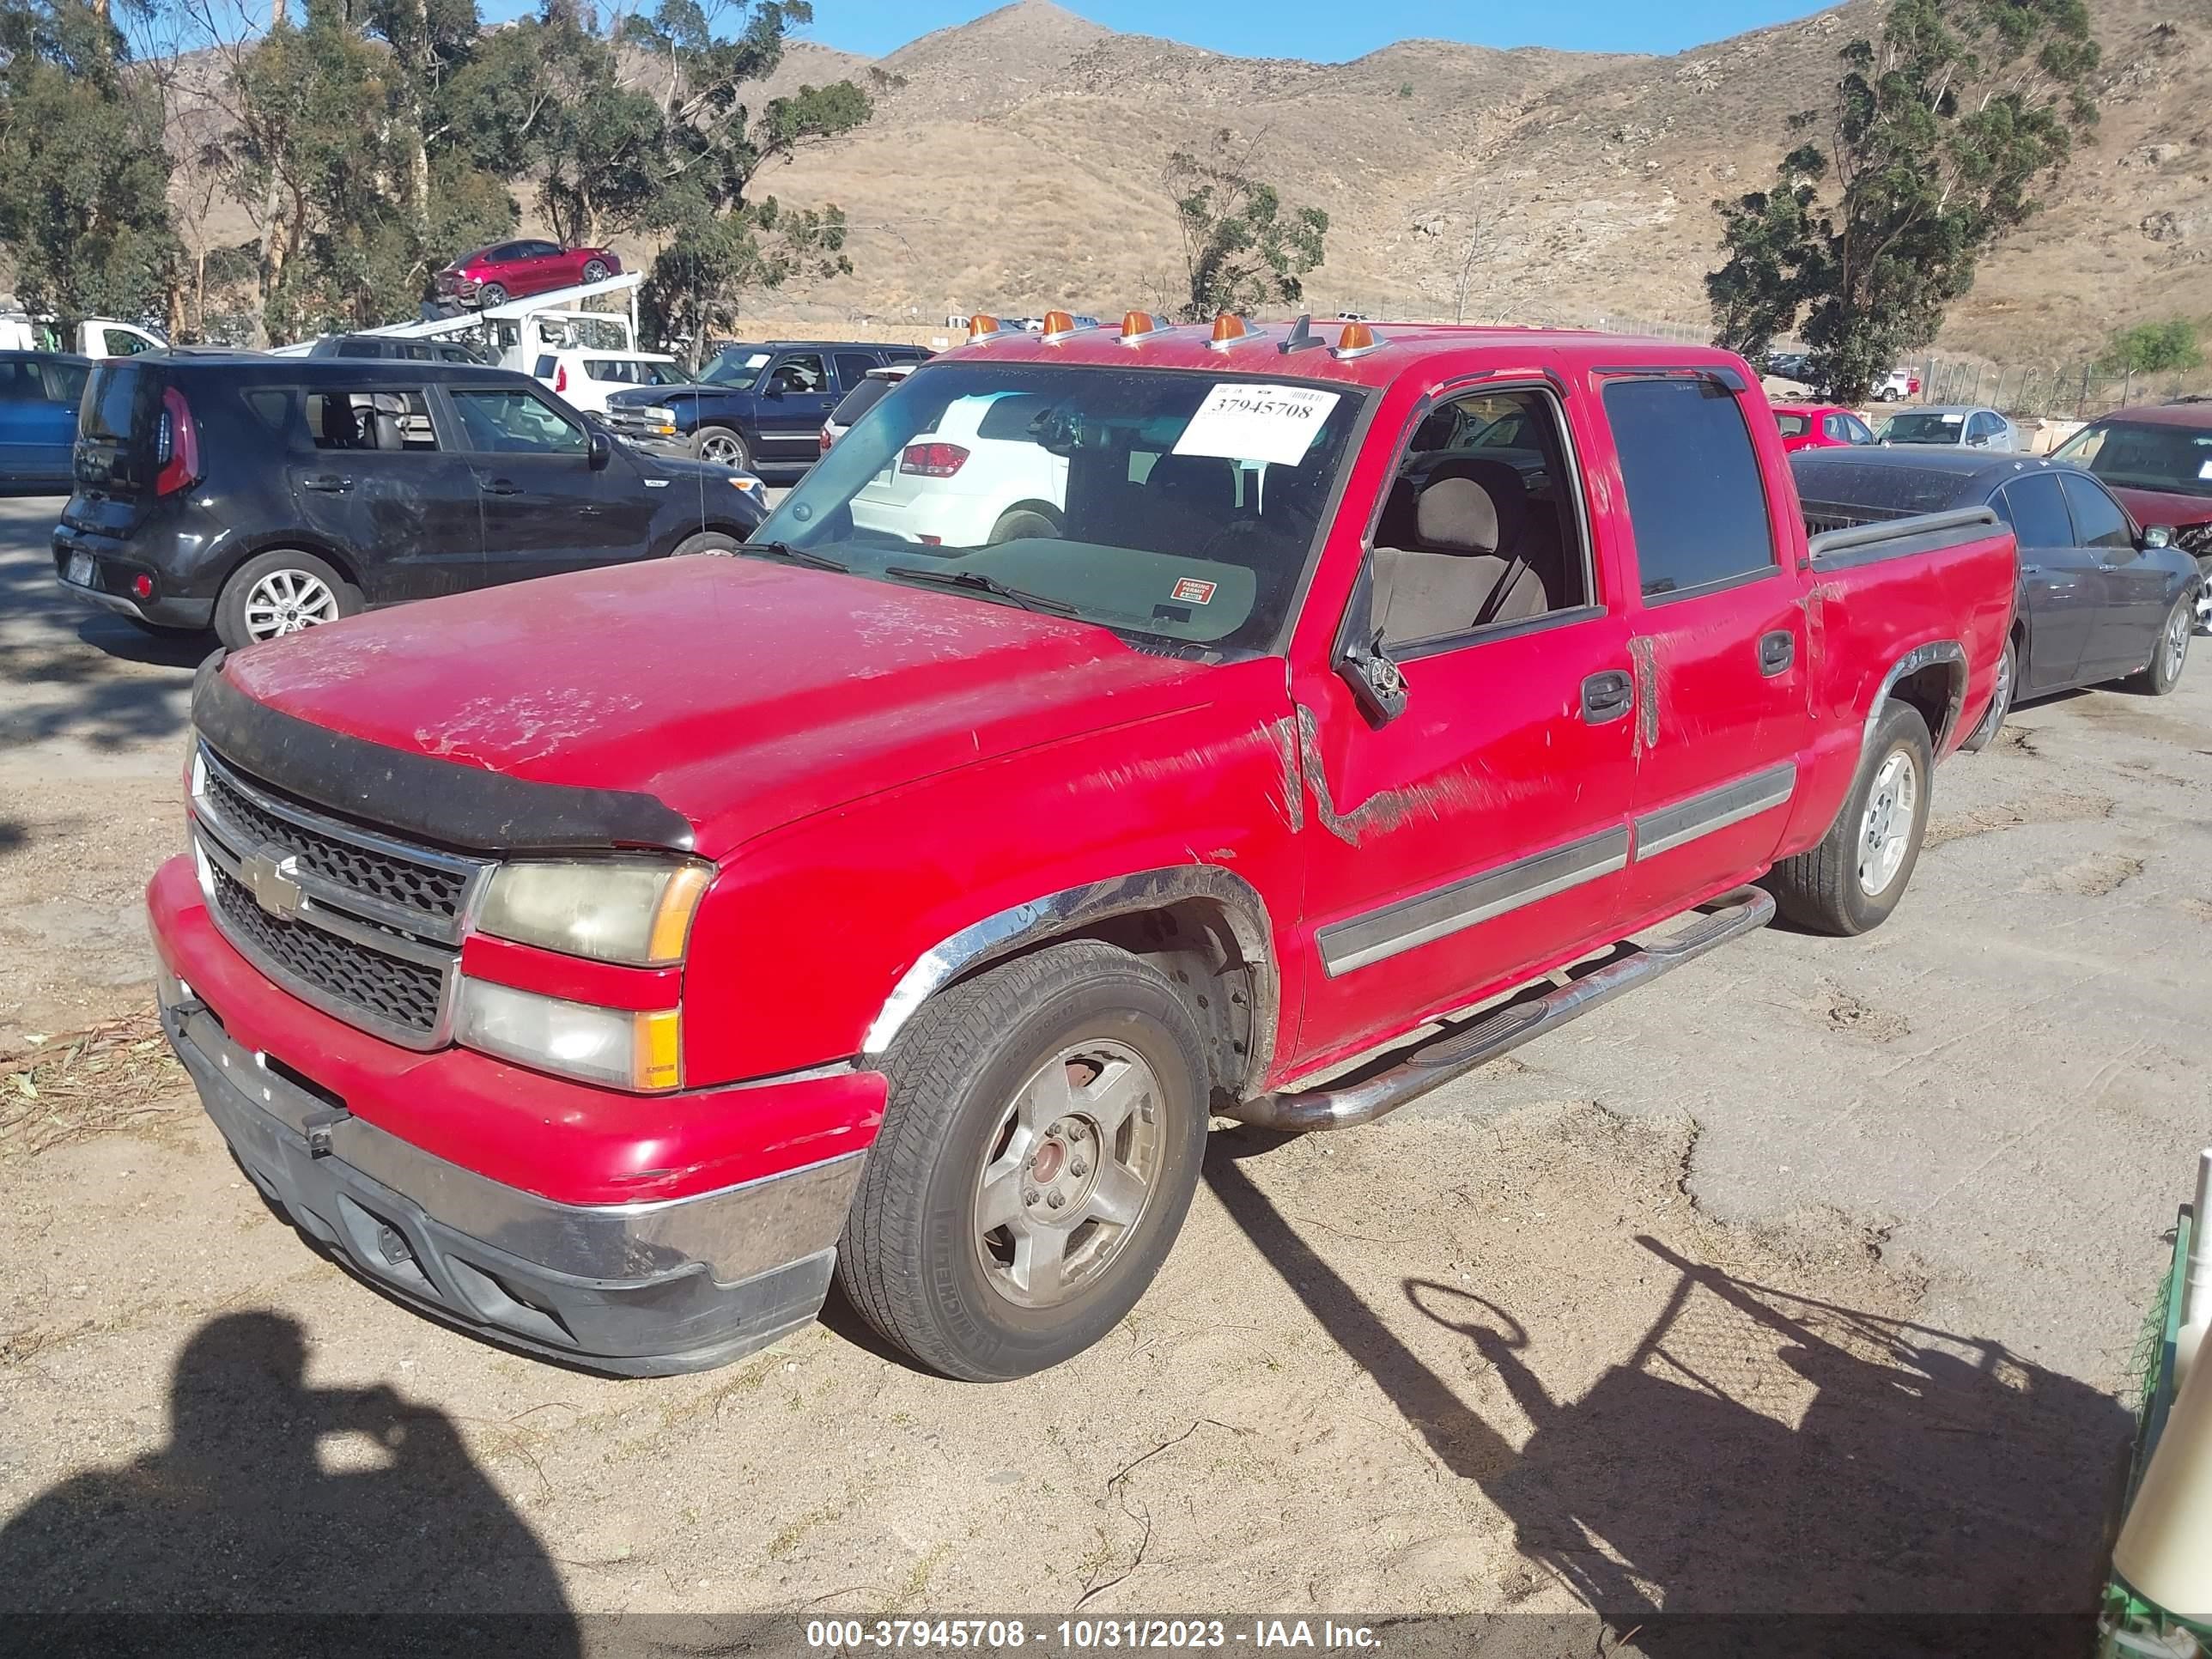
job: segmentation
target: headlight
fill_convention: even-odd
[[[639,411],[640,416],[649,429],[665,434],[672,434],[677,430],[677,417],[673,410],[665,406],[653,406]]]
[[[611,858],[556,861],[520,861],[501,866],[493,877],[477,923],[479,930],[507,939],[601,961],[637,966],[668,965],[683,960],[692,917],[711,874],[710,866],[693,861]]]
[[[464,976],[459,981],[455,1038],[467,1047],[536,1067],[638,1092],[663,1091],[681,1085],[681,1017],[679,1010],[635,1012],[590,1006]]]

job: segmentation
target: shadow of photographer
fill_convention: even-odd
[[[302,1654],[331,1643],[412,1651],[498,1650],[564,1659],[583,1649],[555,1565],[530,1528],[476,1464],[450,1418],[391,1390],[307,1388],[304,1333],[291,1318],[258,1311],[223,1316],[201,1328],[178,1358],[170,1389],[171,1440],[125,1467],[79,1473],[45,1492],[0,1527],[0,1606],[18,1639],[33,1638],[39,1652],[125,1651],[199,1626],[213,1652]]]

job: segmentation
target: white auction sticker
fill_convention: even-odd
[[[1179,455],[1223,458],[1294,466],[1302,460],[1341,394],[1309,387],[1264,385],[1221,384],[1212,388],[1176,443],[1173,453]]]

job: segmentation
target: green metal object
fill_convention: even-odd
[[[2190,1206],[2179,1210],[2172,1264],[2148,1324],[2137,1364],[2142,1376],[2142,1394],[2138,1410],[2139,1428],[2133,1452],[2122,1515],[2132,1504],[2171,1411],[2176,1388],[2174,1369],[2176,1342],[2181,1319],[2182,1291],[2195,1219]],[[2099,1659],[2193,1659],[2212,1655],[2212,1625],[2176,1615],[2139,1596],[2116,1573],[2108,1580],[2100,1620]]]

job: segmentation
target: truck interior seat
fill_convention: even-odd
[[[1467,462],[1424,486],[1415,504],[1413,547],[1376,546],[1374,613],[1386,643],[1399,643],[1465,633],[1489,610],[1488,622],[1510,622],[1541,615],[1552,607],[1543,577],[1524,555],[1533,550],[1526,541],[1531,517],[1516,477],[1510,489],[1491,490],[1460,469],[1495,464]],[[1502,600],[1492,605],[1492,599],[1515,565],[1516,553],[1525,556]]]

